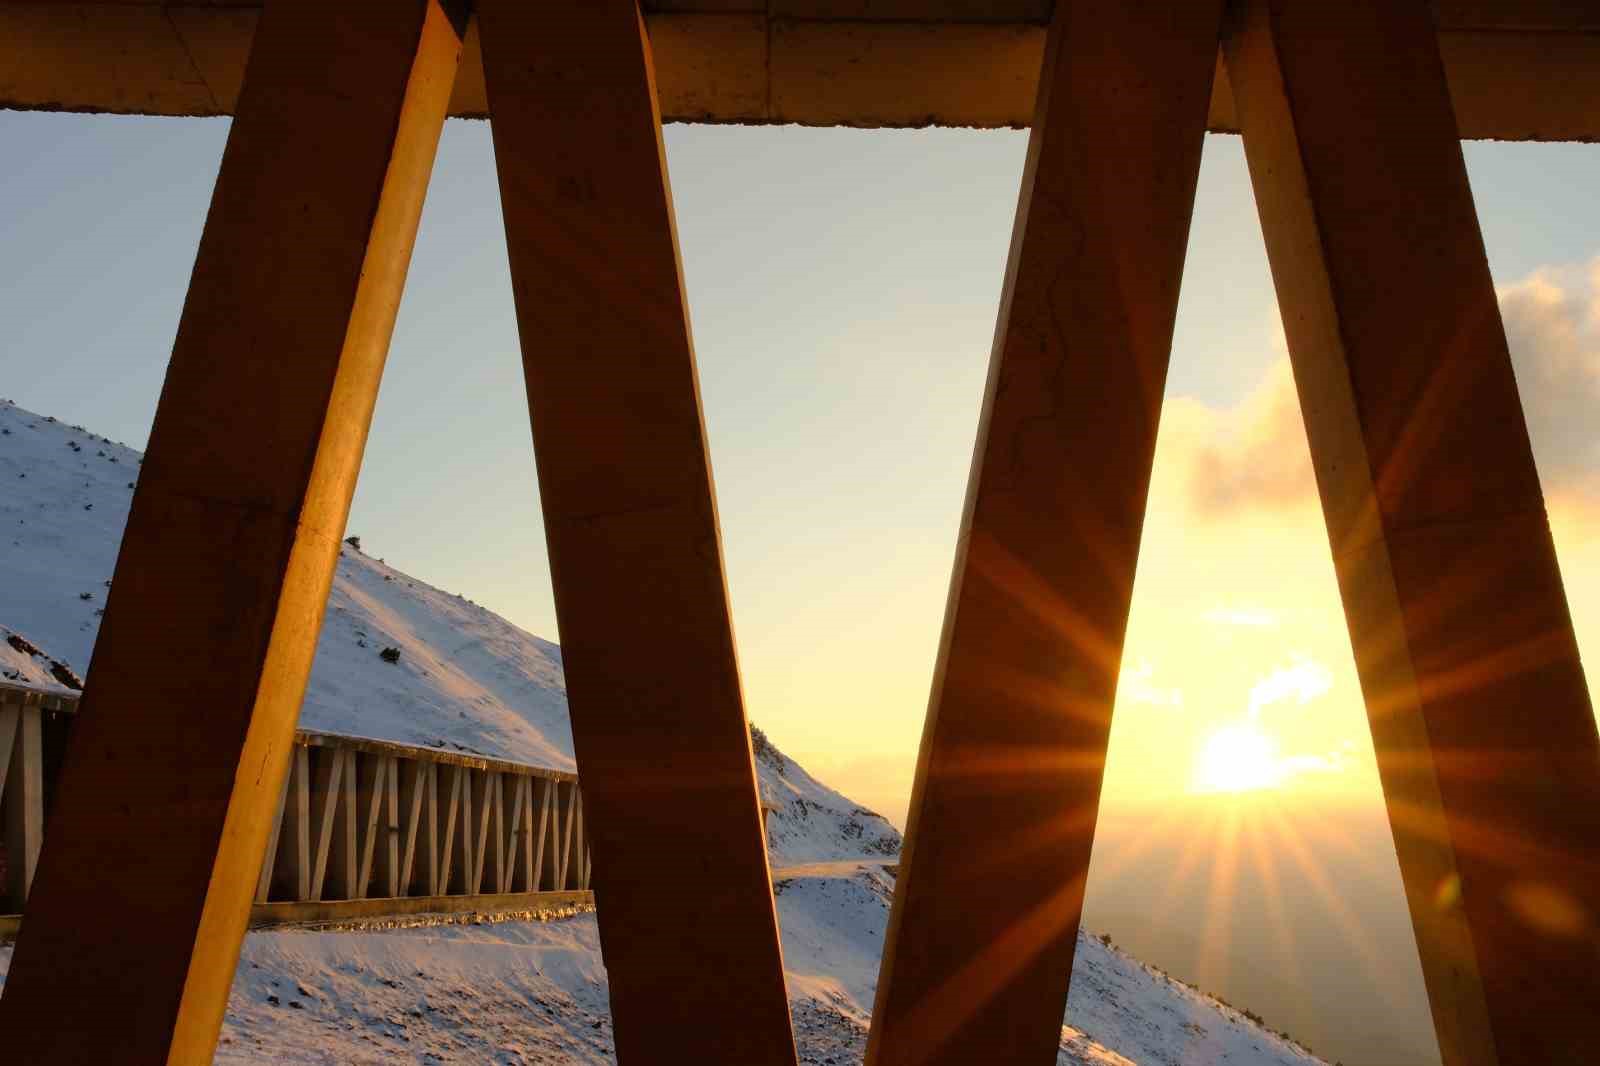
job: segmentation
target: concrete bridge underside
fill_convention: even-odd
[[[1045,0],[649,0],[644,5],[664,121],[875,127],[1025,127],[1031,122],[1052,3]],[[3,0],[0,4],[0,107],[184,116],[234,114],[262,0],[63,2],[59,0]],[[1600,6],[1586,0],[1433,0],[1439,44],[1461,136],[1470,139],[1600,141]],[[488,111],[477,22],[467,27],[449,114],[482,119]],[[1231,81],[1220,56],[1206,123],[1212,132],[1239,131]]]

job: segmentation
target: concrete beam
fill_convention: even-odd
[[[602,0],[557,12],[518,0],[482,0],[478,10],[498,172],[575,746],[619,1062],[716,1061],[792,1066],[795,1061],[779,941],[722,563],[721,546],[648,39],[632,0]],[[559,819],[545,863],[560,888],[581,881],[587,858],[572,846],[577,834],[576,785],[563,785],[550,815]]]
[[[1247,0],[1228,52],[1248,157],[1441,1053],[1447,1066],[1552,1066],[1593,1060],[1592,1015],[1600,996],[1595,944],[1600,925],[1600,743],[1562,585],[1435,38],[1422,0]]]
[[[490,917],[502,920],[542,919],[594,907],[593,893],[584,891],[494,893],[427,897],[373,898],[354,900],[279,902],[255,905],[251,911],[249,925],[252,929],[270,928],[288,925],[361,925],[368,922],[375,928],[393,928],[407,918],[430,919],[458,916],[472,920]],[[0,918],[0,936],[4,935],[4,921]]]
[[[452,919],[474,922],[487,918],[502,920],[543,920],[593,908],[593,894],[586,891],[558,892],[511,892],[461,896],[382,898],[323,901],[292,901],[255,904],[250,910],[249,929],[266,929],[287,926],[336,926],[342,929],[390,929],[411,924],[446,924]],[[14,939],[24,923],[22,914],[0,914],[0,944]]]
[[[314,0],[273,0],[260,21],[209,212],[85,692],[0,1010],[8,1060],[32,1063],[210,1063],[278,800],[459,52],[459,34],[436,0],[329,7]],[[120,905],[105,907],[105,886],[115,885]],[[173,671],[174,658],[198,668]]]
[[[10,905],[20,910],[28,896],[36,871],[42,844],[45,787],[41,711],[37,703],[27,704],[20,701],[0,706],[0,803],[5,813],[6,883],[0,887]]]
[[[977,1062],[1052,1064],[1057,1057],[1137,558],[1221,23],[1222,0],[1075,0],[1057,5],[1029,147],[947,612],[918,762],[866,1059],[870,1066],[952,1066]],[[1115,113],[1102,106],[1103,93],[1117,100]]]
[[[769,5],[753,0],[679,0],[648,5],[647,23],[656,61],[661,111],[666,121],[905,127],[926,126],[1022,127],[1030,122],[1050,5],[1046,0],[986,4],[971,0],[786,0]],[[233,114],[260,3],[80,3],[61,0],[0,0],[0,107],[178,115]],[[1462,137],[1513,140],[1600,140],[1600,0],[1437,0],[1438,37]],[[449,113],[481,118],[487,114],[479,43],[470,31]],[[1207,124],[1214,133],[1238,131],[1226,79],[1217,81]]]

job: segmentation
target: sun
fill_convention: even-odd
[[[1196,756],[1192,787],[1197,793],[1242,792],[1275,787],[1281,783],[1283,775],[1274,742],[1253,724],[1241,723],[1220,727],[1207,737]]]

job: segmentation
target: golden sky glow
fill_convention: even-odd
[[[1350,796],[1375,794],[1376,773],[1322,519],[1311,489],[1311,468],[1302,428],[1297,439],[1273,423],[1288,374],[1276,363],[1263,381],[1237,409],[1217,410],[1185,398],[1169,398],[1161,428],[1103,794],[1106,806],[1168,800],[1180,793],[1310,790]],[[1245,495],[1219,504],[1220,483],[1241,461],[1247,462],[1265,441],[1280,469],[1273,477],[1306,487],[1299,495]]]
[[[1236,140],[1210,137],[1207,146],[1121,675],[1103,795],[1106,808],[1190,800],[1219,730],[1262,737],[1269,761],[1244,797],[1294,796],[1375,807],[1380,803],[1376,766],[1277,310]],[[861,395],[922,397],[913,405],[892,404],[833,435],[854,445],[860,464],[816,450],[796,483],[809,488],[825,468],[856,508],[848,531],[811,531],[835,549],[812,567],[755,565],[754,545],[785,536],[779,523],[724,526],[751,711],[794,754],[849,794],[897,819],[903,816],[947,592],[954,530],[900,521],[898,496],[947,498],[952,523],[963,491],[988,337],[975,340],[971,362],[940,362],[926,387],[891,353],[940,351],[958,318],[945,307],[904,298],[887,330],[871,315],[864,341],[840,367]],[[1600,562],[1594,490],[1584,473],[1600,469],[1592,412],[1600,408],[1600,273],[1591,242],[1562,242],[1566,230],[1532,222],[1528,196],[1540,161],[1513,168],[1496,157],[1473,171],[1511,337],[1581,646],[1597,646]],[[742,481],[743,458],[719,443],[720,397],[706,394],[721,493],[726,500],[771,480],[765,469]],[[1593,152],[1558,160],[1574,175],[1594,170]],[[920,472],[895,466],[897,454],[929,455]],[[870,470],[877,472],[872,490],[852,491]],[[923,421],[927,409],[945,412],[940,427]],[[932,475],[955,452],[956,473]],[[889,378],[862,368],[895,365]]]
[[[1276,741],[1252,723],[1227,723],[1213,730],[1204,740],[1195,756],[1191,788],[1199,792],[1242,792],[1276,787],[1283,783],[1288,774],[1278,753]]]
[[[1292,380],[1277,323],[1267,323],[1256,334],[1275,354],[1238,404],[1218,408],[1186,396],[1169,396],[1163,413],[1102,798],[1108,810],[1218,792],[1322,797],[1341,806],[1380,804],[1376,765]],[[1539,273],[1501,290],[1513,344],[1524,349],[1518,366],[1560,558],[1581,647],[1600,647],[1600,493],[1582,450],[1593,448],[1600,434],[1573,432],[1574,406],[1600,395],[1600,269],[1600,264]],[[878,798],[909,787],[910,761],[866,760],[853,764],[823,755],[841,785]],[[860,681],[887,700],[926,699],[925,678],[915,696],[889,690],[895,681],[880,674]],[[903,572],[908,589],[920,580]]]

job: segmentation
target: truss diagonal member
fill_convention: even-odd
[[[649,40],[635,3],[605,0],[561,6],[492,0],[479,4],[482,51],[577,762],[583,785],[582,828],[594,855],[594,885],[619,1060],[623,1063],[710,1061],[792,1066],[795,1056],[750,743],[734,645],[708,454],[662,141]],[[558,798],[559,835],[545,859],[562,885],[580,883],[585,854],[576,838],[576,793]]]
[[[1421,0],[1245,0],[1227,43],[1226,56],[1402,874],[1443,1059],[1447,1066],[1551,1066],[1592,1060],[1592,1017],[1600,996],[1600,746],[1463,157],[1429,4]]]
[[[267,0],[260,17],[121,550],[91,672],[0,1009],[6,1061],[40,1064],[112,1062],[161,1066],[211,1062],[277,803],[459,55],[461,30],[437,0],[329,5],[308,0]]]
[[[1220,0],[1176,4],[1146,0],[1059,0],[1049,34],[956,561],[913,791],[904,856],[886,942],[867,1061],[875,1066],[997,1062],[1045,1065],[1056,1059],[1092,840],[1220,32]]]

